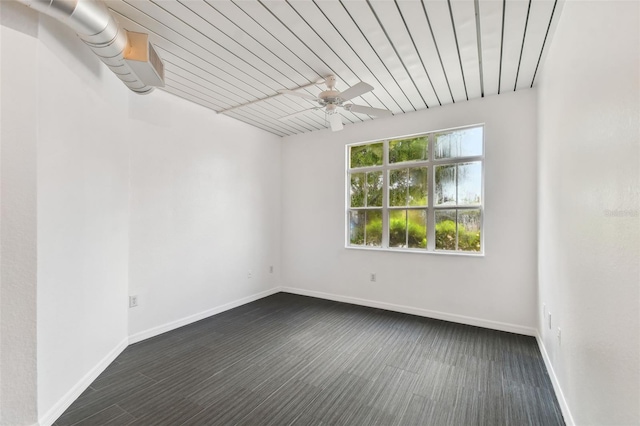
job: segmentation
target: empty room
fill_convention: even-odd
[[[0,426],[155,425],[640,425],[640,1],[513,0],[0,0]]]

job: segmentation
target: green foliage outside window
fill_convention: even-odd
[[[418,137],[405,139],[393,140],[389,141],[389,164],[411,161],[420,161],[428,159],[428,136],[424,135]]]
[[[441,250],[456,250],[455,246],[456,226],[455,222],[450,220],[446,220],[436,224],[436,249]],[[481,235],[480,230],[469,230],[462,227],[458,227],[458,251],[464,251],[479,252],[481,247],[480,244],[480,239]]]
[[[467,251],[474,251],[479,252],[481,248],[480,243],[480,239],[481,235],[480,230],[468,230],[464,228],[459,227],[458,234],[458,250]]]
[[[389,171],[389,206],[427,206],[428,189],[427,187],[428,177],[428,167],[413,167],[415,168],[397,169]]]
[[[350,217],[350,244],[354,245],[369,246],[380,246],[382,241],[382,210],[367,210],[365,211],[351,212]]]
[[[383,185],[382,172],[370,172],[366,173],[353,173],[350,178],[350,207],[361,207],[382,206],[382,187]]]
[[[396,247],[423,248],[427,248],[427,226],[422,215],[423,211],[409,212],[407,221],[403,210],[400,215],[393,215],[389,219],[389,240],[392,246]]]
[[[405,223],[404,219],[398,218],[392,218],[389,223],[390,241],[404,240],[407,234],[409,242],[408,246],[412,248],[426,248],[427,241],[426,234],[426,226],[418,222],[408,220],[405,227]],[[439,250],[445,250],[456,251],[456,223],[451,220],[446,220],[436,224],[436,248]],[[480,230],[469,230],[459,226],[458,231],[458,251],[480,252],[480,247],[481,235]],[[382,238],[382,219],[369,222],[366,226],[367,237],[377,241]],[[364,245],[364,231],[356,237],[352,239],[351,244]]]
[[[456,242],[456,223],[450,220],[446,220],[436,224],[436,249],[443,250],[455,250]]]
[[[350,207],[365,207],[365,194],[366,196],[365,187],[365,173],[353,173],[350,178]]]
[[[378,143],[376,144],[371,144],[354,146],[350,147],[350,167],[355,168],[375,166],[383,165],[383,143]]]
[[[437,250],[456,250],[456,232],[457,230],[458,244],[457,250],[466,251],[479,252],[481,248],[480,210],[458,210],[456,215],[456,210],[441,210],[436,213],[435,240],[435,246]],[[457,218],[457,228],[456,225],[456,216]]]

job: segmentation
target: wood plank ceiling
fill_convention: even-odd
[[[280,0],[108,0],[107,5],[126,30],[147,33],[165,64],[166,85],[162,90],[281,136],[327,128],[325,112],[312,110],[284,121],[281,117],[315,106],[313,102],[294,96],[278,94],[278,90],[307,86],[300,92],[317,96],[326,86],[314,83],[329,75],[337,76],[337,90],[344,90],[360,81],[368,82],[375,90],[352,100],[356,104],[386,109],[399,114],[521,89],[533,86],[558,13],[557,0]],[[346,125],[367,120],[373,117],[342,110],[342,120]]]

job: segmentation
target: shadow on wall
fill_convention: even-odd
[[[77,36],[74,31],[54,19],[29,8],[17,2],[2,0],[0,4],[0,24],[29,36],[37,38],[39,32],[51,33],[52,37],[40,37],[41,41],[60,57],[61,62],[65,64],[70,71],[81,77],[83,75],[74,70],[81,68],[84,73],[89,72],[98,78],[104,70],[100,62],[91,51]]]

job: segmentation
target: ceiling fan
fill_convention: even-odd
[[[343,124],[337,108],[342,108],[348,111],[373,116],[383,116],[392,115],[392,112],[388,110],[353,104],[345,102],[373,90],[372,86],[364,82],[360,82],[342,92],[335,89],[336,80],[335,76],[331,75],[316,83],[325,83],[328,89],[323,91],[316,97],[308,94],[286,89],[277,91],[282,94],[297,96],[311,101],[318,102],[318,106],[293,113],[279,118],[281,120],[289,119],[312,110],[317,110],[324,109],[327,116],[332,131],[338,131],[343,129]]]

